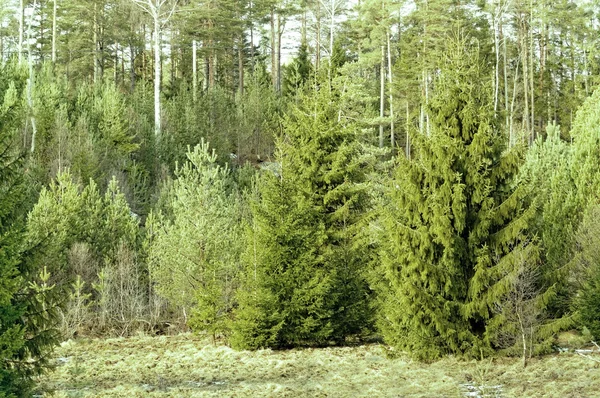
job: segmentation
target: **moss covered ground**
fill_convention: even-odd
[[[55,352],[56,368],[38,380],[37,396],[44,397],[466,397],[600,397],[600,364],[569,351],[532,359],[524,370],[521,360],[514,358],[499,358],[480,361],[466,361],[451,357],[429,364],[417,362],[404,357],[393,359],[387,357],[385,345],[373,345],[277,351],[269,350],[237,352],[223,345],[213,345],[207,340],[189,333],[175,336],[119,338],[113,339],[81,339],[63,343]]]

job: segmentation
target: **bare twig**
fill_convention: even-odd
[[[581,356],[588,359],[593,361],[596,362],[600,363],[600,360],[592,357],[581,352],[580,351],[582,350],[576,350],[576,353]]]

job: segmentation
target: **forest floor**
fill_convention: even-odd
[[[80,339],[63,343],[55,352],[56,369],[38,380],[37,397],[600,397],[600,363],[571,352],[564,352],[533,359],[524,370],[520,359],[507,358],[479,361],[466,361],[451,357],[429,364],[420,363],[406,358],[389,359],[384,345],[373,345],[278,351],[268,350],[238,352],[222,345],[213,345],[207,340],[191,334],[173,336],[120,338],[110,339]]]

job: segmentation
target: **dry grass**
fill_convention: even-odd
[[[280,351],[262,350],[254,352],[237,352],[225,346],[213,346],[206,340],[190,334],[160,337],[139,336],[132,338],[66,341],[56,352],[57,364],[55,371],[40,379],[38,395],[45,397],[465,397],[600,397],[600,364],[572,353],[563,353],[532,360],[524,370],[519,359],[500,359],[481,361],[462,361],[451,357],[428,365],[405,359],[388,359],[385,354],[385,347],[377,345],[355,347],[311,349]]]

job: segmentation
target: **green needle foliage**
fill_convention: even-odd
[[[355,125],[339,120],[335,94],[322,87],[299,98],[298,104],[284,121],[285,132],[278,145],[278,170],[263,174],[258,182],[258,194],[252,204],[252,223],[248,229],[245,259],[245,284],[239,296],[240,306],[236,316],[232,344],[239,348],[277,347],[310,344],[320,345],[332,341],[342,342],[347,337],[356,335],[369,326],[369,313],[367,303],[369,292],[365,280],[365,267],[369,260],[369,248],[361,239],[362,220],[370,206],[366,176],[372,165],[360,141],[361,137]]]
[[[537,284],[534,271],[538,262],[538,247],[527,237],[527,228],[534,210],[523,206],[524,190],[513,183],[521,158],[518,150],[508,151],[504,144],[508,140],[497,130],[491,103],[491,86],[483,73],[476,48],[464,37],[453,40],[446,55],[444,67],[436,83],[437,94],[430,104],[432,127],[431,136],[414,135],[412,160],[400,157],[389,194],[390,204],[383,212],[384,230],[382,260],[381,315],[379,323],[386,340],[392,345],[422,359],[433,359],[449,353],[466,353],[476,357],[489,352],[490,348],[517,344],[516,335],[499,342],[500,336],[512,331],[510,308],[527,304],[542,294],[545,299],[552,292]],[[509,303],[511,295],[524,278],[528,281],[528,292],[520,303]],[[543,308],[543,301],[535,304]]]
[[[150,254],[150,271],[158,292],[181,311],[186,318],[191,315],[188,323],[195,330],[206,331],[215,336],[227,332],[229,317],[233,307],[234,294],[239,278],[239,259],[241,250],[239,205],[229,168],[218,166],[215,151],[210,151],[207,143],[203,142],[187,153],[188,161],[176,171],[177,179],[169,193],[168,208],[174,219],[162,221],[154,234]]]
[[[23,158],[18,150],[18,135],[19,117],[22,111],[18,97],[25,79],[18,68],[11,64],[0,66],[0,397],[30,396],[31,377],[41,372],[48,363],[48,356],[57,336],[52,326],[54,311],[49,301],[53,288],[47,284],[49,275],[25,261],[27,254],[24,243],[24,226],[26,209],[22,204],[27,203],[23,163]]]

